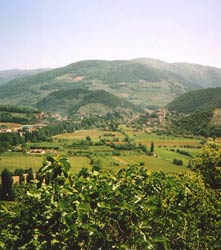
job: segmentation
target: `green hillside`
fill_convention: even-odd
[[[76,62],[67,66],[12,80],[6,84],[0,86],[0,104],[16,104],[32,106],[33,107],[46,96],[54,91],[60,90],[81,88],[91,90],[104,90],[121,98],[125,98],[132,102],[145,108],[152,106],[159,107],[164,106],[181,94],[189,90],[210,86],[220,86],[221,82],[221,69],[192,64],[179,63],[173,64],[157,60],[144,58],[139,59],[116,61],[92,60]]]
[[[70,114],[74,112],[80,111],[86,113],[98,113],[96,114],[105,113],[117,109],[124,109],[129,111],[142,112],[143,110],[137,106],[121,98],[115,96],[105,91],[101,90],[97,90],[91,91],[93,90],[77,89],[73,89],[69,90],[62,90],[56,91],[50,94],[35,105],[41,110],[48,111],[59,112],[63,114]]]
[[[190,134],[208,136],[221,136],[221,118],[220,114],[221,100],[221,88],[208,88],[210,89],[205,89],[193,91],[184,94],[179,97],[167,105],[168,111],[176,111],[168,114],[168,124],[170,124],[170,128],[173,133],[186,134]]]
[[[196,111],[211,110],[215,108],[221,107],[221,88],[209,88],[207,89],[203,89],[189,92],[182,95],[167,105],[168,110],[172,111],[176,111],[186,113],[188,113]]]

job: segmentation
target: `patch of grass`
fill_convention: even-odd
[[[186,166],[191,158],[191,157],[184,155],[180,154],[175,151],[166,150],[165,148],[157,148],[155,151],[156,154],[159,155],[160,159],[168,161],[172,163],[172,162],[174,158],[181,159],[183,160],[185,166]]]
[[[95,141],[99,141],[100,137],[104,138],[103,137],[107,139],[111,137],[112,138],[123,138],[123,135],[119,132],[108,131],[90,130],[79,130],[72,133],[67,133],[55,136],[54,139],[61,140],[63,139],[68,140],[82,140],[89,136],[91,137],[92,141],[97,142]],[[110,137],[103,136],[106,134],[111,134],[115,136],[108,136]]]
[[[159,146],[159,145],[171,147],[174,146],[185,146],[189,145],[194,146],[200,146],[200,139],[192,138],[194,139],[181,137],[165,136],[161,136],[153,133],[149,134],[146,133],[142,131],[138,132],[129,131],[125,131],[130,138],[135,140],[136,143],[141,143],[147,145],[145,146],[150,146],[151,141],[153,141],[155,145],[155,146]]]
[[[28,168],[32,168],[35,173],[42,165],[43,160],[45,156],[43,155],[30,155],[21,153],[7,152],[5,153],[0,155],[0,171],[1,171],[5,168],[13,172],[16,168],[24,168],[24,169]]]
[[[176,173],[184,171],[184,172],[188,172],[191,171],[187,168],[183,166],[177,166],[168,161],[150,156],[144,155],[128,155],[126,156],[122,156],[121,158],[129,164],[131,165],[135,164],[139,165],[141,163],[139,162],[144,162],[144,167],[145,167],[151,171],[160,171],[173,173],[174,172]]]
[[[90,161],[91,160],[87,157],[83,157],[79,156],[81,157],[68,157],[68,159],[71,165],[71,170],[70,168],[71,173],[78,173],[83,167],[87,168],[91,168]]]

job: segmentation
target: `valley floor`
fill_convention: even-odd
[[[135,131],[131,128],[121,125],[119,131],[115,132],[111,131],[91,130],[81,130],[71,133],[58,135],[54,137],[52,142],[32,143],[27,144],[29,148],[58,148],[51,153],[67,157],[71,164],[71,172],[75,173],[80,171],[82,167],[91,168],[94,163],[98,164],[100,167],[116,171],[126,166],[133,165],[144,166],[151,171],[175,172],[190,171],[187,167],[189,160],[200,152],[202,146],[199,138],[187,138],[167,136],[160,136],[153,133],[149,134],[144,131]],[[6,152],[0,155],[0,171],[7,167],[10,171],[14,171],[17,168],[32,168],[35,173],[38,170],[47,154],[47,150],[40,153],[31,153],[28,149],[26,153],[18,152]],[[154,152],[151,156],[139,149],[139,145],[145,145],[148,151],[152,141],[154,144]],[[128,140],[130,145],[137,145],[133,148],[129,149],[122,147],[118,147],[121,145],[128,145]],[[183,164],[179,166],[174,164],[174,159],[182,160]],[[87,145],[86,137],[89,137],[91,141]],[[125,142],[125,137],[127,137],[127,142]]]

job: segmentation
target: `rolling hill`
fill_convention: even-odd
[[[139,107],[131,103],[126,100],[113,95],[103,90],[96,90],[74,89],[68,90],[62,90],[56,91],[50,94],[35,105],[41,110],[47,111],[58,112],[64,115],[68,115],[72,114],[76,112],[90,113],[103,114],[115,110],[122,110],[136,112],[143,112],[142,108]]]
[[[191,134],[207,136],[221,136],[221,88],[208,88],[189,92],[182,95],[167,105],[168,111],[176,111],[168,114],[168,119],[171,130],[176,133]]]
[[[221,106],[221,88],[209,88],[207,89],[202,89],[194,91],[189,92],[182,95],[167,105],[168,110],[170,111],[174,111],[186,113],[189,113],[197,111],[213,110],[215,108],[220,108]]]
[[[167,63],[159,60],[144,58],[137,58],[139,59],[115,61],[93,60],[82,61],[71,64],[67,66],[12,80],[1,86],[0,87],[0,104],[16,104],[35,107],[36,103],[40,102],[43,98],[55,91],[60,90],[76,89],[80,88],[90,90],[103,90],[119,97],[124,98],[131,102],[144,108],[152,108],[163,107],[178,96],[190,90],[208,87],[214,87],[221,86],[221,69],[199,65],[184,63]]]

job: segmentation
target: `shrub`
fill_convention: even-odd
[[[221,189],[221,147],[215,144],[209,144],[205,145],[202,152],[199,156],[192,159],[190,165],[192,170],[202,175],[204,180],[211,188],[216,189]]]
[[[175,159],[177,158],[173,159],[173,164],[178,165],[183,165],[183,161],[180,159]]]
[[[114,156],[120,156],[120,152],[118,151],[113,151],[112,154]]]
[[[51,181],[48,186],[43,185],[40,189],[29,190],[22,201],[19,213],[12,213],[3,208],[1,215],[2,220],[0,238],[2,249],[47,249],[56,250],[73,249],[80,250],[99,249],[103,250],[111,249],[219,249],[219,233],[221,214],[220,197],[212,190],[206,189],[201,179],[195,175],[167,175],[163,173],[150,173],[142,167],[130,167],[126,169],[122,169],[115,174],[110,171],[93,170],[83,169],[78,175],[70,176],[67,172],[69,168],[63,158],[60,163],[51,159],[51,164],[45,164],[39,174],[51,173]]]

